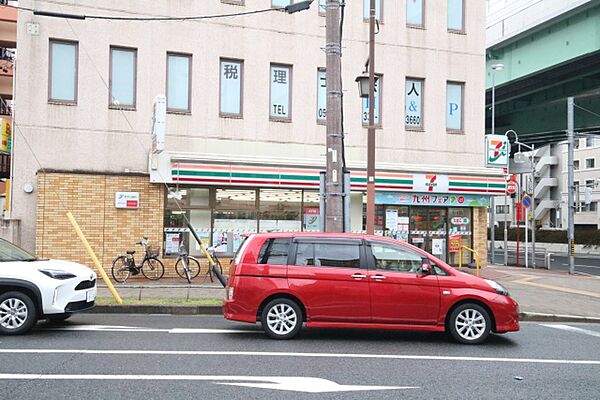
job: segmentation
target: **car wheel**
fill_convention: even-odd
[[[297,303],[289,299],[283,298],[279,298],[271,301],[265,306],[262,312],[261,319],[262,326],[266,334],[272,338],[281,340],[290,339],[296,336],[302,328],[303,318],[302,312]]]
[[[0,333],[7,335],[15,335],[22,334],[28,331],[33,327],[37,320],[37,313],[35,305],[31,298],[27,295],[21,292],[16,292],[12,291],[0,295]]]
[[[450,316],[448,327],[451,334],[458,342],[465,344],[478,344],[484,342],[490,334],[491,328],[491,319],[488,312],[482,307],[476,304],[467,303],[461,305],[455,309]]]

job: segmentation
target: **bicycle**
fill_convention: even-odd
[[[130,274],[134,276],[141,272],[146,279],[155,280],[159,280],[164,274],[164,265],[158,258],[160,251],[158,247],[151,246],[147,237],[144,237],[142,241],[136,243],[136,245],[141,245],[144,249],[144,257],[140,265],[136,265],[134,255],[136,251],[127,251],[125,255],[120,255],[116,257],[112,264],[111,274],[116,282],[123,283],[129,278]]]
[[[201,271],[204,271],[198,259],[189,255],[185,245],[182,243],[179,248],[178,253],[178,257],[175,264],[176,273],[182,278],[186,279],[189,283],[200,274]],[[222,275],[223,271],[220,261],[216,257],[214,247],[207,248],[207,250],[215,262],[217,267]],[[205,282],[208,275],[211,283],[214,282],[213,276],[213,272],[210,267],[206,266],[206,271],[202,273],[205,275],[204,280]]]

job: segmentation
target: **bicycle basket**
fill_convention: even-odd
[[[147,249],[147,257],[150,258],[155,258],[159,257],[160,253],[160,248],[156,246],[149,246]]]

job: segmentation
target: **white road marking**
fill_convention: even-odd
[[[405,389],[418,389],[421,387],[407,386],[377,386],[355,385],[342,385],[326,379],[307,377],[267,377],[245,376],[220,376],[186,375],[68,375],[64,374],[58,375],[46,374],[0,374],[0,380],[108,380],[112,381],[119,380],[140,380],[163,381],[211,381],[217,384],[235,386],[313,393],[324,393],[358,391],[392,390]]]
[[[600,337],[600,332],[598,332],[591,330],[575,327],[567,325],[557,324],[539,324],[542,326],[572,332],[589,335],[591,336]]]
[[[573,266],[578,267],[582,267],[589,268],[600,269],[600,266],[583,265],[579,264],[576,264]],[[564,263],[561,265],[565,266],[569,266],[569,264],[568,263]]]
[[[262,333],[262,331],[256,330],[245,330],[223,329],[212,329],[178,328],[169,329],[123,326],[101,325],[70,325],[66,326],[42,328],[43,330],[60,331],[80,331],[103,332],[154,332],[176,334],[215,334],[238,333]]]
[[[522,358],[478,357],[452,356],[401,355],[395,354],[362,354],[348,353],[344,354],[324,353],[273,352],[231,351],[202,351],[136,350],[99,350],[77,349],[0,349],[0,354],[60,354],[105,355],[154,355],[177,356],[234,356],[238,357],[251,356],[265,357],[334,358],[413,360],[448,361],[487,362],[514,363],[557,364],[600,365],[600,360],[576,360],[554,359]]]

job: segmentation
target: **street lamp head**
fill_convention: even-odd
[[[290,14],[297,12],[302,11],[309,9],[311,4],[313,0],[308,0],[304,1],[296,2],[284,7],[285,12],[289,13]]]
[[[370,87],[369,82],[369,76],[365,74],[356,78],[355,80],[358,84],[359,90],[359,97],[364,98],[368,98],[369,96],[369,91]]]
[[[496,71],[504,69],[504,64],[498,63],[496,64],[494,64],[491,66],[492,70]]]

